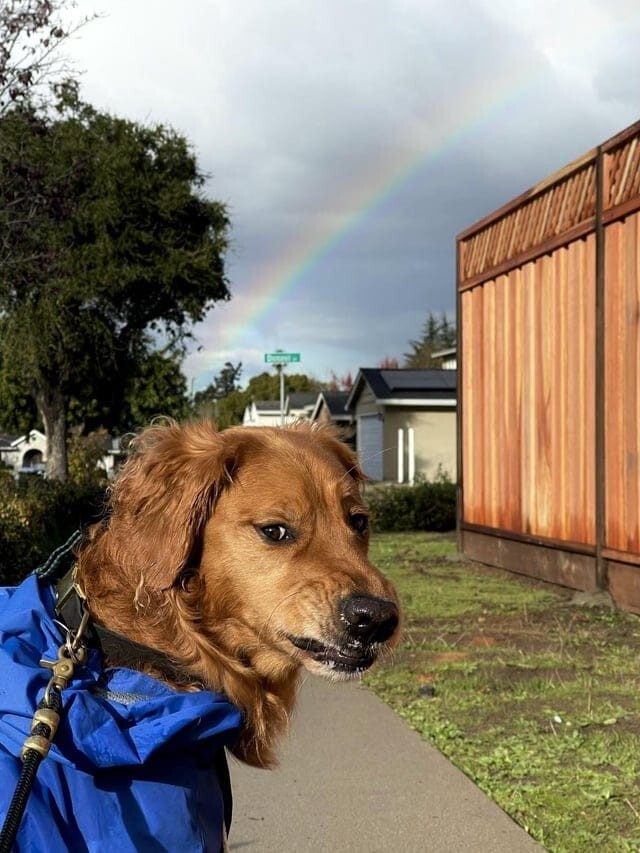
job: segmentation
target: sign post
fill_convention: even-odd
[[[273,353],[265,353],[264,359],[266,363],[274,365],[278,373],[280,382],[280,426],[284,427],[284,365],[291,363],[299,363],[301,359],[300,353],[287,353],[279,350]]]

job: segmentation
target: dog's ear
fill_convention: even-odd
[[[148,589],[157,591],[169,588],[187,566],[198,544],[201,531],[211,514],[216,497],[225,482],[230,480],[233,466],[233,449],[212,423],[205,421],[183,425],[171,424],[148,427],[132,443],[133,453],[111,488],[111,517],[109,523],[109,538],[113,556],[124,569],[133,572]]]

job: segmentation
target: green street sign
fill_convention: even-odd
[[[275,353],[266,353],[264,357],[266,363],[275,364],[284,364],[300,362],[301,358],[300,353],[273,352]]]

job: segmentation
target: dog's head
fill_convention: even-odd
[[[400,616],[394,588],[368,561],[369,519],[360,491],[362,477],[353,453],[330,431],[303,427],[281,430],[228,431],[228,441],[238,442],[231,481],[222,490],[204,530],[200,573],[213,589],[229,589],[233,611],[256,632],[256,639],[312,671],[337,678],[353,677],[367,670],[381,650],[394,643]]]
[[[220,433],[208,422],[185,425],[155,426],[143,432],[136,441],[135,451],[112,488],[109,551],[128,587],[136,590],[136,604],[144,608],[146,596],[172,590],[196,603],[200,627],[209,632],[226,625],[226,650],[275,675],[278,668],[301,664],[313,672],[336,678],[351,678],[365,671],[382,651],[396,643],[399,615],[395,589],[368,560],[369,520],[361,495],[362,476],[354,454],[331,429],[302,426],[285,429],[233,428]]]

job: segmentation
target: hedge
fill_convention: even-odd
[[[0,477],[0,586],[13,585],[19,582],[36,567],[41,564],[54,549],[65,541],[79,526],[96,522],[101,515],[104,504],[104,488],[96,484],[86,485],[50,481],[31,475],[16,482],[11,477]]]
[[[376,488],[365,495],[371,512],[373,529],[379,531],[395,532],[408,531],[430,531],[445,532],[456,528],[456,485],[445,478],[441,478],[433,482],[421,481],[412,486],[404,485],[392,485]]]
[[[16,482],[10,477],[0,477],[0,586],[16,584],[45,560],[54,549],[68,538],[78,526],[93,523],[101,517],[104,505],[104,487],[97,484],[62,483],[46,480],[36,476],[29,476]],[[418,482],[414,487],[405,485],[377,487],[367,492],[366,498],[370,508],[374,530],[394,532],[419,530],[440,532],[454,529],[456,524],[456,486],[448,480],[442,478],[434,482]]]

